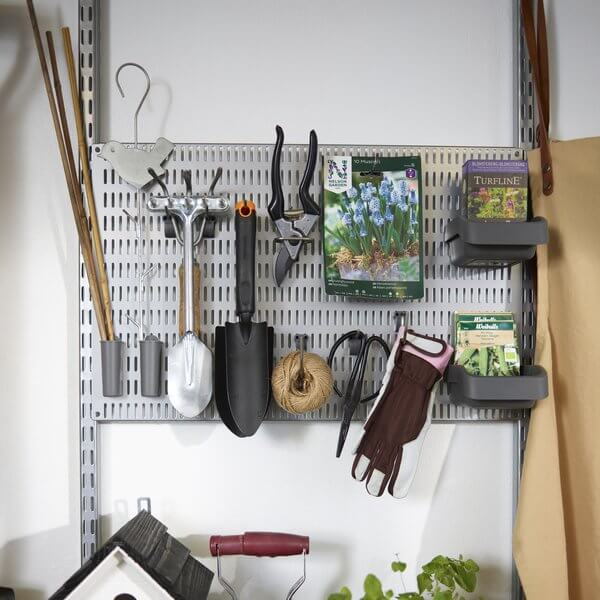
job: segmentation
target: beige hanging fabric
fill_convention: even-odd
[[[536,363],[545,367],[549,376],[549,397],[537,403],[531,417],[513,545],[515,559],[527,600],[587,600],[595,596],[600,584],[600,394],[596,372],[600,365],[600,328],[598,308],[600,297],[600,138],[549,143],[544,152],[543,128],[547,127],[549,113],[547,67],[544,63],[545,31],[542,1],[538,2],[537,40],[534,32],[530,0],[522,0],[523,19],[540,108],[540,149],[528,153],[533,214],[546,218],[549,224],[549,244],[537,249],[537,322]]]

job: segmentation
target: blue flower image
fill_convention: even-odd
[[[398,190],[402,197],[406,197],[407,196],[409,191],[409,187],[407,181],[405,180],[401,180],[398,185]]]
[[[385,219],[384,218],[379,211],[375,211],[372,215],[372,220],[374,224],[378,227],[382,227],[385,223]]]
[[[353,174],[352,186],[343,194],[338,194],[336,225],[330,229],[326,222],[326,233],[335,240],[335,252],[339,254],[340,264],[352,264],[354,269],[367,269],[398,268],[398,265],[412,261],[418,251],[420,210],[418,190],[411,190],[411,184],[404,179],[399,172],[395,172],[392,176],[378,177],[369,174],[368,180],[361,181],[362,176],[357,173]]]
[[[379,212],[380,210],[380,201],[379,197],[373,197],[369,202],[369,209],[372,213]]]

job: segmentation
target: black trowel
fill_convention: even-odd
[[[216,367],[215,396],[217,407],[222,420],[233,433],[240,437],[252,436],[258,429],[268,410],[271,394],[270,380],[272,367],[273,345],[273,328],[267,326],[266,322],[254,323],[252,319],[255,309],[255,259],[256,211],[254,203],[242,200],[236,206],[235,214],[236,250],[236,311],[238,322],[216,327],[215,357]]]

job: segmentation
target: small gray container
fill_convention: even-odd
[[[539,217],[529,221],[521,222],[485,222],[469,221],[460,215],[451,220],[446,227],[444,238],[447,244],[450,261],[453,265],[463,267],[505,267],[517,263],[529,260],[535,255],[537,245],[546,244],[548,240],[548,226],[546,220]]]
[[[157,337],[151,334],[147,336],[140,344],[140,373],[141,395],[145,397],[159,397],[161,394],[163,343]]]
[[[548,378],[545,369],[540,366],[523,366],[519,376],[477,376],[468,374],[462,365],[450,365],[447,370],[446,380],[451,401],[455,404],[462,404],[477,408],[512,408],[519,409],[532,407],[536,401],[548,396]]]
[[[123,366],[125,345],[123,341],[118,340],[103,340],[100,342],[101,346],[101,359],[103,396],[108,397],[119,397],[123,395]]]

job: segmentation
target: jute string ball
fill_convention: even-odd
[[[272,376],[272,387],[274,398],[280,407],[293,414],[301,414],[318,409],[328,401],[333,391],[333,379],[331,371],[325,360],[313,353],[304,352],[304,369],[301,368],[301,351],[294,351],[283,358],[274,369]]]

